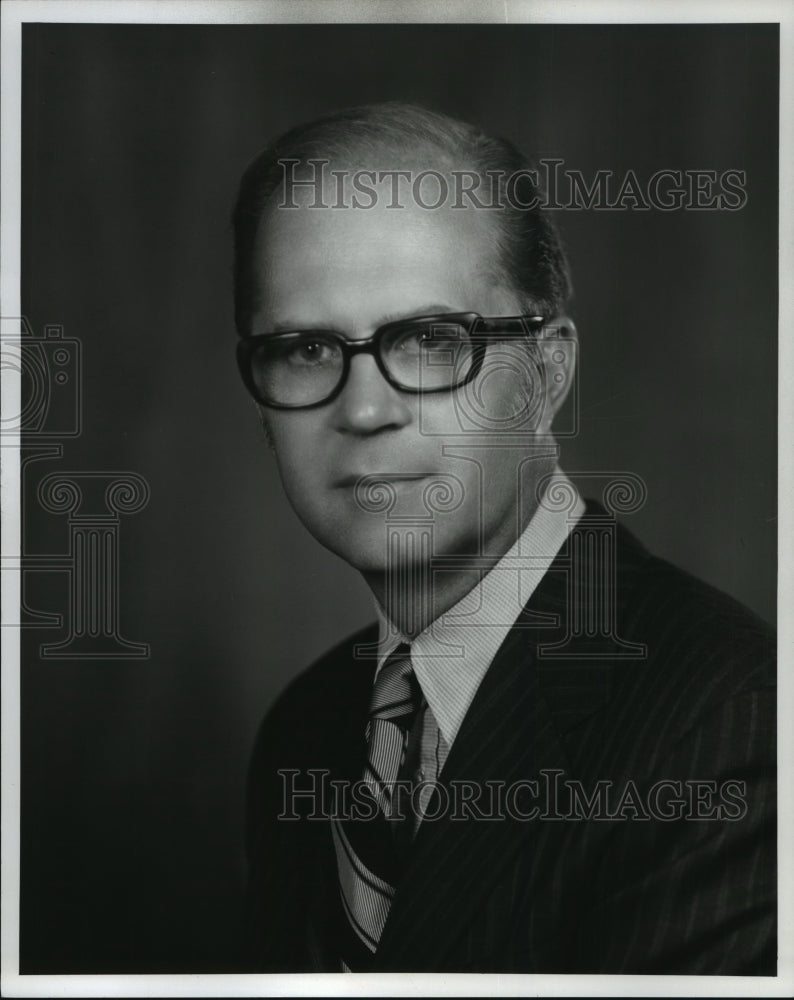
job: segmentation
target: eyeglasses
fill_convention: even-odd
[[[255,400],[263,406],[281,409],[304,409],[324,405],[340,394],[348,378],[352,357],[358,354],[372,354],[385,380],[396,389],[413,394],[447,392],[465,385],[479,373],[489,341],[526,338],[537,334],[546,320],[541,315],[485,318],[476,313],[461,313],[405,319],[380,326],[370,338],[351,340],[334,331],[319,330],[256,334],[239,340],[237,347],[237,361],[244,383]]]

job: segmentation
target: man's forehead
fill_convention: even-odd
[[[372,292],[393,285],[396,292],[407,286],[433,303],[458,281],[473,280],[477,274],[492,273],[492,238],[482,220],[446,212],[430,213],[414,209],[390,211],[377,206],[370,210],[301,208],[293,210],[277,209],[271,213],[262,231],[259,259],[266,293],[291,289],[297,294],[311,286],[325,293],[366,286]]]
[[[318,205],[314,192],[304,189],[295,192],[293,200],[289,204],[273,199],[263,215],[258,241],[260,250],[266,257],[284,254],[323,257],[327,254],[343,252],[347,246],[360,264],[367,255],[406,257],[407,264],[413,256],[419,263],[428,254],[454,252],[464,262],[475,256],[493,256],[497,242],[496,221],[485,211],[469,205],[458,208],[448,204],[430,208],[410,197],[394,204],[386,181],[372,185],[373,195],[367,200],[327,202]]]

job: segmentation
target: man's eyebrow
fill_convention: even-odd
[[[379,326],[393,322],[427,316],[449,314],[462,311],[452,309],[449,305],[443,304],[431,304],[403,313],[386,315],[382,317],[377,325]]]
[[[394,322],[426,316],[449,314],[461,311],[452,309],[449,305],[435,303],[404,312],[381,316],[375,325],[375,328]],[[320,330],[345,334],[345,331],[333,323],[314,322],[296,322],[290,319],[283,319],[271,326],[270,332],[275,333],[298,331],[304,331],[308,332]]]
[[[275,333],[299,331],[324,330],[335,330],[334,324],[314,323],[300,323],[287,319],[278,322],[272,325],[267,332]]]

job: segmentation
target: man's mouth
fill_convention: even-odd
[[[402,484],[408,484],[425,480],[431,478],[434,474],[430,472],[368,472],[359,474],[353,473],[344,476],[334,482],[334,488],[347,489],[358,487],[368,489],[375,487],[380,483],[385,483],[396,487]]]

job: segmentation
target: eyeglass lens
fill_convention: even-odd
[[[339,336],[320,332],[277,334],[260,342],[250,357],[253,379],[262,397],[275,403],[292,406],[311,405],[331,396],[338,388],[346,369],[345,350]],[[420,392],[454,388],[466,379],[473,363],[473,342],[466,327],[460,324],[437,322],[400,326],[386,332],[378,341],[381,363],[391,379],[402,388]]]

